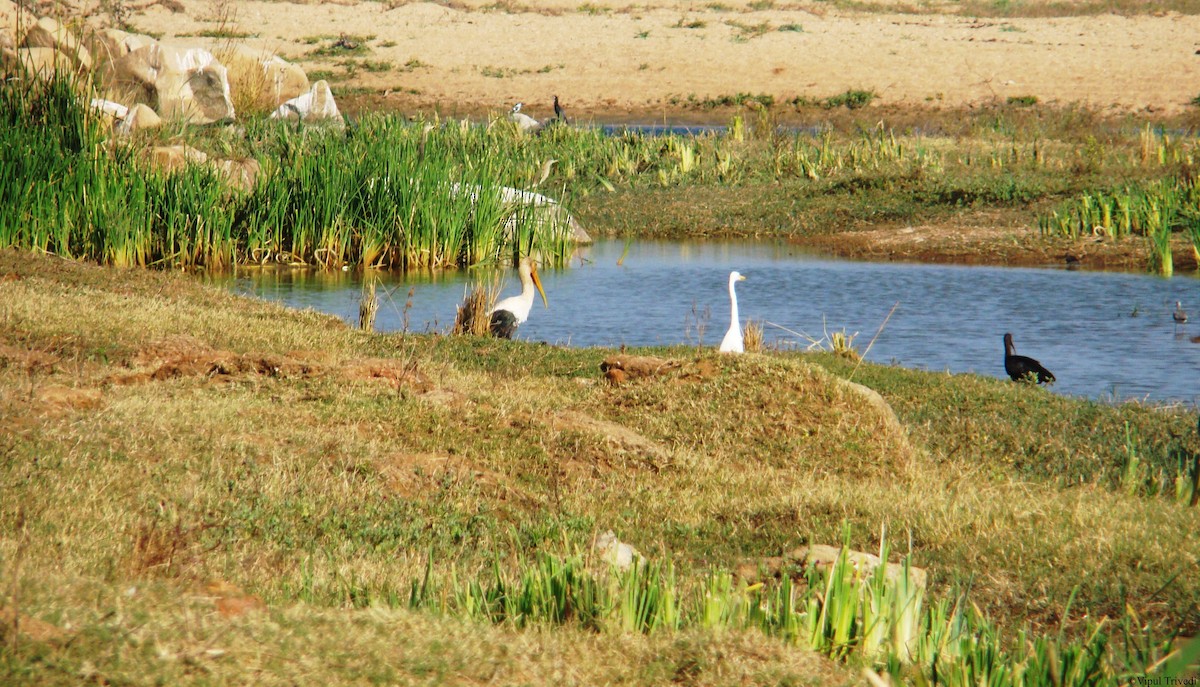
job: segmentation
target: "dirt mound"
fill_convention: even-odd
[[[552,417],[551,424],[557,430],[566,429],[580,431],[601,437],[609,447],[618,452],[626,452],[642,456],[647,464],[654,469],[670,460],[669,451],[662,445],[623,425],[611,421],[600,419],[576,411],[563,411]]]
[[[265,354],[238,354],[227,351],[193,351],[164,356],[153,370],[112,376],[107,380],[113,384],[122,386],[185,377],[207,377],[223,381],[255,376],[288,377],[298,377],[311,376],[320,369],[305,362],[281,356]]]
[[[109,376],[106,382],[122,386],[189,377],[205,377],[218,381],[232,381],[251,377],[304,378],[333,375],[349,381],[378,380],[398,385],[406,384],[420,391],[430,391],[434,387],[413,362],[383,358],[366,358],[330,362],[318,353],[295,352],[285,355],[258,353],[235,353],[231,351],[214,349],[194,337],[181,336],[167,339],[144,347],[131,358],[134,367],[149,367],[153,369]]]
[[[695,423],[709,425],[712,431],[745,438],[740,444],[748,447],[763,442],[800,451],[807,441],[828,442],[831,447],[847,439],[861,448],[840,467],[825,465],[826,470],[894,474],[908,464],[915,452],[906,431],[885,399],[870,388],[833,376],[822,368],[799,361],[759,355],[704,357],[689,361],[642,356],[615,355],[605,359],[600,368],[619,394],[627,385],[634,394],[634,388],[665,383],[671,385],[712,385],[704,394],[662,392],[662,411],[678,413]],[[558,416],[557,425],[569,422],[581,430],[604,437],[609,443],[644,452],[652,463],[660,464],[665,451],[637,431],[620,425],[575,414]],[[776,459],[788,460],[787,450],[775,451]]]
[[[0,367],[15,366],[24,369],[27,373],[40,372],[53,372],[60,360],[58,356],[44,351],[33,349],[27,349],[0,343]]]

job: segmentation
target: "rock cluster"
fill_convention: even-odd
[[[841,554],[841,548],[828,545],[817,544],[809,546],[802,546],[781,556],[747,560],[738,565],[735,571],[736,576],[750,585],[769,577],[779,578],[786,574],[802,584],[805,580],[805,573],[810,566],[822,570],[828,570],[836,564]],[[848,550],[846,554],[848,563],[859,577],[870,576],[878,566],[883,565],[886,579],[896,581],[907,577],[920,590],[926,589],[927,573],[925,569],[913,566],[907,567],[901,564],[883,561],[877,556],[869,553]]]
[[[342,122],[327,83],[320,81],[311,86],[304,70],[270,52],[238,44],[214,51],[182,40],[161,40],[112,28],[99,28],[82,21],[67,25],[52,17],[36,17],[10,0],[0,0],[0,73],[5,79],[19,74],[43,78],[66,75],[77,82],[96,112],[109,119],[119,134],[159,125],[163,120],[199,124],[233,121],[237,116],[235,105],[270,112],[277,108],[305,120],[329,119]]]

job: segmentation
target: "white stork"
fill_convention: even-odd
[[[490,312],[490,331],[494,336],[510,339],[518,326],[527,320],[534,300],[534,289],[541,295],[544,304],[548,309],[548,303],[537,273],[535,262],[531,257],[521,259],[518,270],[522,287],[521,294],[500,300]]]

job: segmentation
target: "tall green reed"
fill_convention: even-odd
[[[9,123],[0,133],[0,245],[15,245],[116,264],[224,268],[236,262],[288,262],[335,268],[351,265],[403,268],[455,267],[500,262],[520,242],[539,251],[544,262],[563,263],[572,250],[562,205],[519,193],[523,164],[510,156],[507,144],[481,129],[446,127],[432,135],[395,117],[369,116],[349,136],[333,130],[303,129],[268,121],[250,123],[249,134],[263,161],[259,184],[248,193],[235,189],[205,167],[193,165],[169,173],[153,169],[126,148],[106,142],[106,131],[81,105],[72,83],[8,80],[0,88],[0,120]]]
[[[1076,239],[1087,236],[1101,236],[1112,240],[1141,235],[1146,239],[1149,270],[1169,278],[1173,272],[1172,238],[1175,231],[1182,230],[1191,238],[1194,252],[1200,256],[1200,229],[1196,229],[1200,215],[1200,188],[1193,179],[1169,178],[1126,187],[1112,192],[1086,192],[1047,214],[1038,215],[1038,225],[1043,234]]]

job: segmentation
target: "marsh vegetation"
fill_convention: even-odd
[[[553,208],[529,206],[502,198],[502,186],[520,181],[520,161],[488,153],[500,136],[472,127],[449,127],[434,137],[396,118],[366,117],[347,132],[337,129],[298,129],[260,118],[243,129],[210,131],[201,145],[220,157],[253,155],[262,170],[251,190],[238,188],[210,166],[192,165],[166,172],[147,162],[142,150],[115,142],[103,122],[86,111],[69,83],[59,81],[22,88],[7,82],[0,93],[4,174],[0,187],[0,246],[14,246],[114,265],[222,269],[243,263],[276,263],[339,268],[348,265],[402,269],[454,268],[497,263],[520,250],[537,252],[550,262],[565,261],[571,241],[566,219]]]
[[[500,196],[499,187],[532,188],[548,159],[558,161],[540,187],[580,214],[593,233],[642,236],[778,235],[837,249],[832,237],[869,229],[955,222],[957,217],[985,216],[1009,226],[1040,227],[1045,241],[1030,252],[1071,251],[1071,242],[1101,238],[1114,247],[1142,240],[1141,265],[1161,274],[1195,267],[1200,233],[1194,209],[1195,142],[1150,126],[1099,120],[1085,111],[1034,112],[1004,105],[923,131],[856,122],[837,129],[789,130],[778,128],[770,101],[748,96],[725,130],[694,136],[661,136],[629,131],[612,136],[597,128],[554,127],[541,136],[523,136],[499,119],[481,127],[450,121],[411,122],[386,114],[364,114],[348,130],[297,129],[254,117],[243,126],[190,133],[187,143],[217,158],[254,159],[262,171],[251,191],[238,190],[202,167],[161,174],[141,163],[140,147],[176,138],[171,130],[119,146],[100,122],[78,107],[64,84],[32,88],[4,85],[6,169],[0,243],[120,264],[220,267],[262,261],[341,267],[435,268],[495,263],[518,243],[563,262],[571,244],[562,215],[515,207]]]

